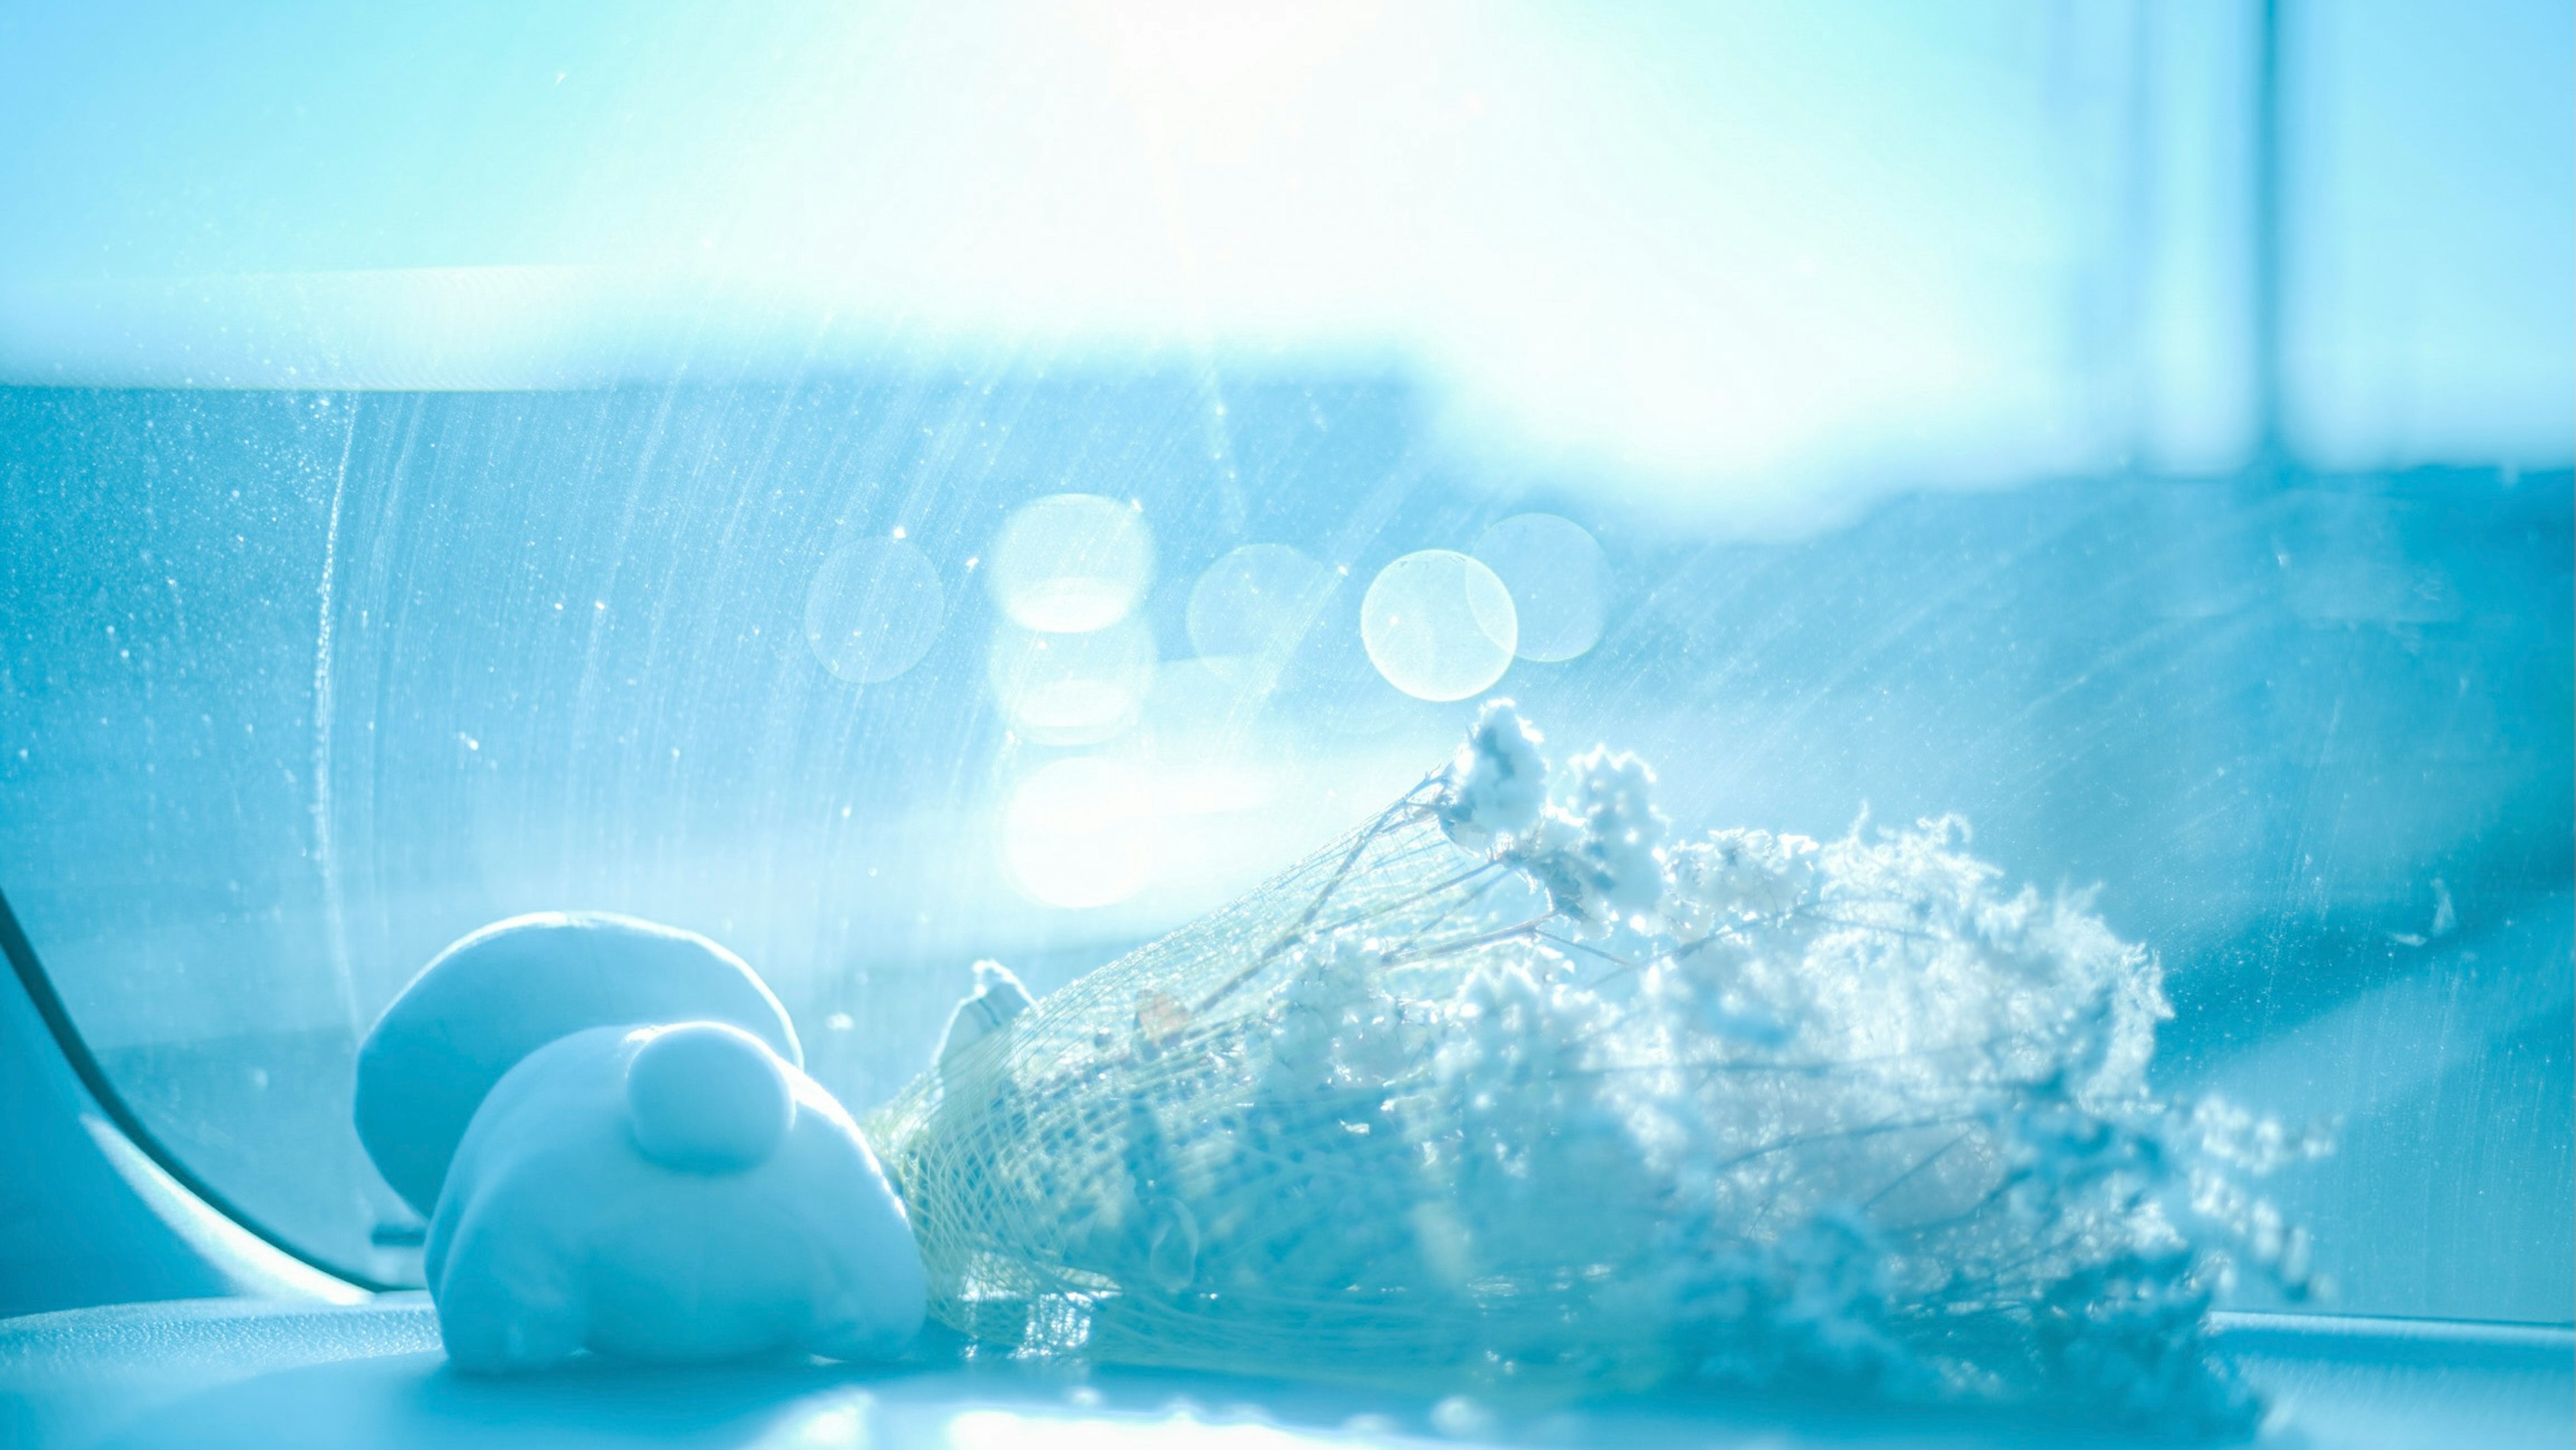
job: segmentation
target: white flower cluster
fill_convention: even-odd
[[[1446,787],[1435,808],[1450,836],[1471,849],[1486,849],[1498,838],[1517,836],[1535,825],[1547,802],[1547,765],[1540,752],[1543,736],[1519,716],[1510,700],[1493,700],[1484,707],[1453,762]]]
[[[1435,810],[1452,839],[1468,849],[1490,851],[1542,884],[1568,919],[1596,929],[1653,917],[1662,905],[1667,882],[1661,848],[1669,823],[1652,807],[1653,773],[1643,761],[1599,747],[1568,762],[1566,778],[1552,793],[1549,767],[1540,752],[1543,736],[1520,717],[1511,700],[1489,701],[1459,752]]]
[[[2225,1419],[2244,1403],[2201,1359],[2198,1329],[2213,1286],[2236,1265],[2264,1274],[2292,1296],[2309,1292],[2308,1241],[2244,1181],[2325,1149],[2323,1139],[2212,1101],[2186,1111],[2151,1098],[2146,1078],[2155,1022],[2167,1015],[2153,958],[2110,932],[2083,895],[1999,890],[2000,872],[1965,853],[1966,827],[1954,818],[1831,841],[1741,828],[1670,843],[1643,763],[1596,749],[1551,772],[1536,732],[1501,701],[1488,705],[1447,779],[1440,818],[1451,839],[1535,880],[1566,929],[1562,945],[1534,938],[1511,966],[1481,965],[1457,992],[1439,1062],[1467,1129],[1513,1124],[1485,1154],[1519,1176],[1459,1183],[1504,1226],[1541,1212],[1519,1203],[1548,1181],[1563,1195],[1543,1217],[1651,1239],[1662,1300],[1647,1317],[1704,1346],[1697,1374],[1741,1381],[1820,1372],[1914,1392],[1992,1381],[2003,1372],[1961,1340],[1960,1325],[2009,1321],[2024,1380],[2135,1414]],[[1551,782],[1543,804],[1515,795],[1502,815],[1492,781]],[[1623,959],[1585,955],[1607,926],[1625,930]]]

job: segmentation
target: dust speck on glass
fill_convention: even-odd
[[[416,1277],[418,1221],[370,1171],[349,1124],[353,1042],[408,975],[467,930],[528,910],[621,911],[705,932],[751,961],[796,1017],[815,1076],[861,1113],[895,1104],[989,958],[1039,1001],[1377,820],[1478,728],[1473,769],[1405,826],[1478,851],[1537,829],[1549,784],[1478,711],[1509,695],[1604,812],[1646,799],[1621,750],[1651,761],[1665,838],[1597,831],[1540,877],[1609,911],[1651,877],[1739,895],[1787,871],[1914,881],[1972,853],[2153,958],[2168,1005],[2140,1091],[2244,1103],[2334,1138],[2325,1157],[2220,1116],[2160,1128],[2275,1166],[2262,1191],[2308,1237],[2222,1296],[2309,1309],[2563,1322],[2576,1315],[2576,521],[2576,192],[2564,8],[2502,2],[2435,19],[2327,6],[1636,7],[1602,17],[1318,5],[1239,25],[1177,25],[1152,7],[552,10],[497,39],[452,16],[226,27],[189,15],[115,39],[84,13],[21,21],[0,57],[1,189],[25,223],[0,234],[0,886],[113,1083],[168,1148],[274,1232],[370,1278]],[[1486,1021],[1554,1031],[1550,985],[1501,969],[1439,985]],[[1519,1044],[1385,1036],[1382,1078]],[[1770,1008],[1719,993],[1686,1005],[1730,1042],[1762,1043]]]

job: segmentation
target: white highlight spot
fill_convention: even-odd
[[[1129,619],[1085,634],[1045,633],[1005,623],[996,629],[988,664],[988,678],[997,701],[1016,732],[1033,742],[1050,745],[1081,745],[1107,740],[1136,724],[1153,681],[1157,656],[1152,633],[1141,620]]]
[[[1301,643],[1324,615],[1340,576],[1293,546],[1264,543],[1236,548],[1212,564],[1193,585],[1185,613],[1188,635],[1197,654],[1219,678],[1229,683],[1266,689],[1276,682]]]
[[[1519,629],[1517,656],[1537,662],[1559,662],[1579,657],[1597,645],[1603,630],[1609,581],[1607,556],[1590,533],[1570,520],[1550,514],[1528,513],[1504,519],[1485,531],[1473,549],[1474,557],[1494,571],[1512,595]]]
[[[1015,886],[1035,902],[1077,910],[1105,906],[1127,899],[1153,881],[1165,864],[1164,822],[1151,797],[1151,782],[1135,766],[1107,757],[1085,756],[1051,762],[1020,783],[1005,807],[1002,836],[1003,865]]]
[[[1307,1433],[1258,1422],[1208,1423],[1185,1411],[1156,1420],[1124,1415],[1059,1415],[983,1409],[960,1412],[949,1423],[946,1443],[954,1450],[1309,1450],[1366,1443],[1339,1434]]]
[[[835,676],[856,683],[877,683],[898,677],[919,663],[938,636],[944,619],[945,593],[935,570],[917,546],[898,538],[870,538],[851,543],[828,556],[810,583],[805,612],[805,635],[818,660]]]
[[[1424,550],[1397,558],[1376,576],[1361,603],[1361,636],[1371,662],[1388,681],[1410,696],[1433,701],[1454,701],[1482,692],[1496,683],[1508,668],[1519,640],[1513,597],[1493,570],[1469,556],[1448,550]]]
[[[1106,628],[1128,617],[1153,581],[1154,546],[1150,527],[1139,510],[1093,494],[1060,494],[1034,500],[1013,512],[993,544],[987,577],[995,599],[1008,618],[1025,629],[1051,633],[1080,633]]]

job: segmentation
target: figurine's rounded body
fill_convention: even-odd
[[[603,1354],[659,1361],[718,1359],[773,1350],[867,1359],[898,1353],[920,1329],[926,1296],[922,1266],[903,1210],[853,1123],[830,1095],[754,1036],[718,1023],[584,1029],[541,1047],[508,1071],[480,1106],[449,1167],[428,1234],[425,1268],[450,1357],[463,1369],[539,1368],[586,1348]]]

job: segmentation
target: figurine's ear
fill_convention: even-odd
[[[382,1176],[416,1211],[429,1216],[465,1128],[495,1083],[530,1052],[571,1033],[593,1027],[716,1021],[748,1032],[790,1065],[802,1067],[801,1049],[783,1008],[744,961],[701,935],[628,918],[599,914],[551,913],[509,919],[473,933],[442,952],[408,985],[377,1021],[358,1053],[355,1116],[360,1139]]]

